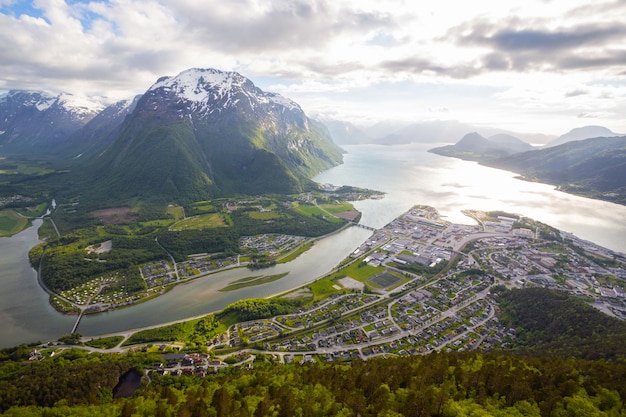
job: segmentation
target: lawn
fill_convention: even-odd
[[[208,214],[197,216],[191,217],[176,223],[170,228],[175,231],[209,228],[227,227],[228,225],[223,215],[218,213],[214,213],[212,214]]]
[[[338,290],[332,286],[336,285],[335,281],[329,277],[328,277],[317,280],[308,285],[313,293],[314,301],[326,298],[332,294],[339,293],[343,292],[345,290]]]
[[[29,225],[29,219],[19,216],[14,210],[10,209],[0,210],[0,236],[5,237],[11,236],[21,231]]]
[[[387,269],[384,266],[374,267],[364,264],[360,262],[354,262],[349,266],[343,269],[337,273],[344,276],[348,276],[357,280],[363,283],[374,276],[383,272]]]

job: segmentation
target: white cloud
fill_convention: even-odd
[[[595,115],[612,130],[626,131],[623,106],[626,70],[626,32],[617,17],[626,14],[626,5],[620,1],[543,0],[514,1],[478,0],[471,2],[444,0],[423,4],[405,0],[282,0],[269,2],[258,0],[207,1],[187,0],[130,0],[86,1],[42,0],[26,3],[0,0],[0,87],[57,90],[122,98],[143,91],[161,75],[172,75],[190,67],[211,67],[238,71],[254,80],[259,78],[261,87],[274,90],[295,99],[307,110],[345,115],[353,119],[395,118],[433,118],[433,109],[449,109],[445,114],[463,121],[515,125],[527,130],[548,129],[550,133],[563,133],[582,115]]]

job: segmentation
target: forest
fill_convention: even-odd
[[[150,372],[150,382],[130,397],[114,399],[113,392],[119,377],[132,367],[131,362],[148,364],[153,357],[143,354],[108,356],[79,354],[70,351],[56,359],[28,365],[4,364],[0,368],[0,403],[6,416],[69,416],[78,415],[101,416],[282,416],[605,416],[625,416],[626,366],[624,362],[609,362],[547,356],[525,356],[502,353],[435,353],[420,357],[383,358],[347,363],[277,365],[261,358],[254,362],[253,369],[231,368],[203,378],[192,376],[161,376],[154,372]]]
[[[501,310],[500,320],[513,328],[518,336],[507,348],[484,352],[437,352],[422,356],[378,357],[366,360],[280,364],[270,354],[254,353],[254,361],[247,367],[227,367],[203,377],[162,375],[152,369],[164,358],[156,353],[100,354],[71,349],[39,361],[25,360],[36,346],[20,346],[0,351],[0,412],[13,416],[359,416],[446,416],[626,416],[626,323],[605,315],[576,298],[559,292],[536,288],[509,291],[502,288],[494,288]],[[176,340],[190,335],[199,342],[235,321],[280,314],[293,305],[272,304],[267,300],[244,300],[229,307],[219,314],[138,335],[142,340]],[[140,388],[130,396],[117,398],[116,387],[121,377],[131,369],[148,370]]]

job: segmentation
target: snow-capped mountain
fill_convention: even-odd
[[[84,98],[65,93],[54,95],[41,91],[30,91],[12,90],[0,97],[0,152],[13,153],[29,153],[33,151],[44,153],[54,149],[69,136],[77,131],[100,112],[105,107],[100,103]]]
[[[189,69],[173,77],[162,77],[141,96],[134,109],[124,120],[110,144],[85,161],[94,174],[89,186],[102,192],[101,185],[110,194],[122,191],[129,196],[149,194],[190,201],[231,193],[255,194],[266,192],[295,192],[303,189],[313,175],[340,163],[342,159],[341,150],[333,143],[324,127],[308,118],[298,104],[277,94],[262,91],[249,80],[236,72],[224,72],[213,69]]]
[[[277,122],[282,118],[298,124],[302,128],[307,128],[308,119],[298,104],[293,101],[278,94],[264,91],[257,87],[248,79],[236,72],[226,72],[214,69],[199,69],[195,68],[184,71],[173,77],[162,77],[148,89],[144,96],[148,108],[163,110],[163,105],[167,105],[167,111],[179,117],[192,114],[197,118],[204,119],[216,117],[223,113],[235,112],[240,117],[247,121],[252,121],[271,114],[273,120]]]

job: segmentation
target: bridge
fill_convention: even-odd
[[[358,223],[351,223],[355,226],[368,230],[372,231],[376,231],[379,230],[373,227]]]

